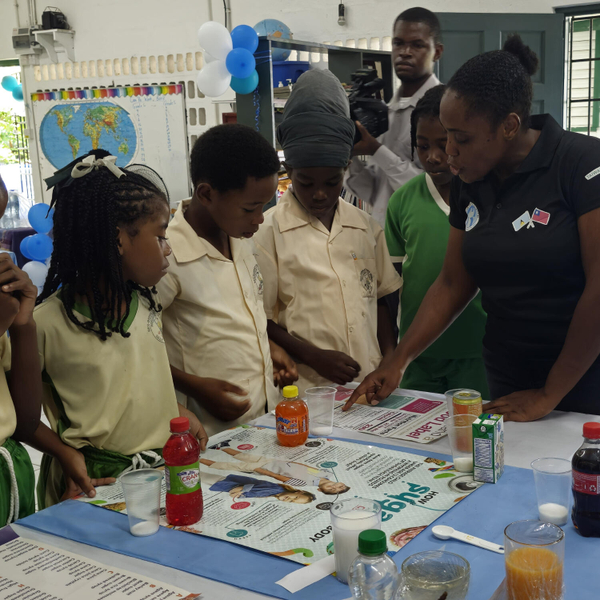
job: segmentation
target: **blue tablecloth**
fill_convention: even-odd
[[[130,536],[127,516],[75,501],[67,501],[18,521],[21,525],[108,550],[164,565],[275,597],[292,600],[342,600],[350,596],[349,588],[330,576],[293,595],[274,583],[301,566],[290,561],[220,540],[162,528],[156,535],[143,538]],[[508,466],[498,484],[486,484],[440,517],[434,524],[443,524],[503,545],[503,531],[506,525],[517,520],[538,518],[532,471]],[[443,548],[465,557],[471,565],[471,581],[468,600],[488,600],[504,577],[504,556],[453,540],[441,541],[432,536],[431,526],[393,556],[399,568],[403,560],[416,552]],[[566,553],[565,566],[566,600],[596,600],[600,597],[599,586],[595,584],[600,553],[600,539],[582,538],[569,522],[564,528],[566,535]],[[409,452],[448,460],[448,458],[425,450],[405,449]],[[402,448],[370,443],[396,451]]]

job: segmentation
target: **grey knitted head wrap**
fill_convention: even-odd
[[[301,75],[294,87],[285,107],[283,119],[277,130],[277,138],[283,149],[286,163],[295,168],[312,167],[346,167],[350,159],[355,131],[355,125],[351,118],[347,95],[338,79],[330,71],[313,69]]]

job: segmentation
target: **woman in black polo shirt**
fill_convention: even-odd
[[[503,49],[472,58],[451,79],[441,105],[440,118],[448,133],[447,154],[455,176],[451,197],[451,231],[443,270],[428,292],[412,324],[387,363],[366,377],[347,404],[347,408],[364,392],[373,404],[386,397],[396,388],[406,367],[445,330],[481,288],[483,306],[488,315],[484,345],[484,358],[493,402],[486,409],[504,414],[507,420],[529,421],[543,417],[554,409],[600,414],[600,209],[600,140],[563,130],[550,115],[530,116],[532,97],[531,75],[537,70],[537,57],[516,35],[508,39]]]

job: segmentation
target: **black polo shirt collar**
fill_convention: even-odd
[[[536,143],[515,173],[525,173],[534,171],[538,169],[549,167],[553,159],[557,148],[564,134],[563,128],[549,114],[535,115],[530,118],[530,128],[542,131]]]

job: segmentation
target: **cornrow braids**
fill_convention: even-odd
[[[61,287],[60,296],[68,318],[82,330],[94,332],[104,341],[114,333],[129,337],[124,328],[131,309],[131,295],[134,290],[147,300],[152,310],[160,311],[162,307],[155,301],[156,289],[143,287],[134,282],[124,280],[122,262],[118,244],[117,228],[123,229],[133,238],[139,231],[139,226],[154,214],[160,204],[168,202],[163,193],[144,177],[124,168],[125,175],[118,178],[103,165],[82,177],[54,186],[51,205],[55,206],[54,223],[54,247],[48,274],[43,290],[37,301],[41,303]],[[74,313],[74,305],[77,298],[84,299],[91,313],[90,321],[81,321]],[[98,159],[110,155],[102,150],[92,152]],[[120,311],[125,303],[125,312]]]
[[[502,50],[487,52],[472,58],[459,68],[450,80],[447,87],[466,101],[468,110],[488,117],[493,127],[497,127],[510,113],[519,114],[523,128],[528,128],[533,92],[531,77],[537,70],[539,59],[532,50],[524,44],[519,35],[512,35],[506,41]]]
[[[439,118],[441,100],[446,89],[445,85],[441,84],[428,90],[418,102],[412,112],[410,120],[411,124],[411,157],[414,161],[414,151],[417,144],[417,126],[419,118],[424,117],[434,117]]]

